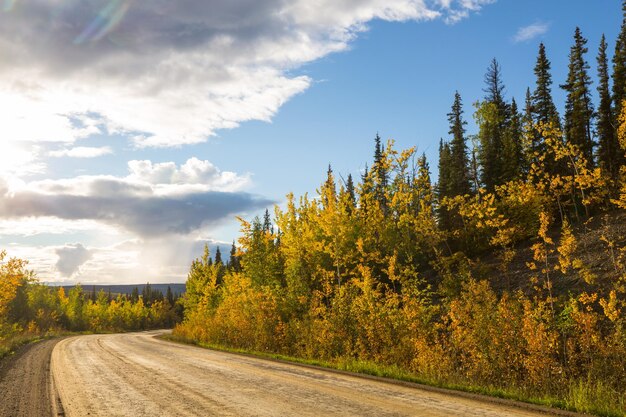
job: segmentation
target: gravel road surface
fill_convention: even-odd
[[[198,348],[164,341],[154,337],[158,332],[81,336],[60,340],[52,354],[52,373],[66,416],[249,416],[449,416],[539,416],[544,414],[511,406],[486,402],[320,370]]]
[[[37,342],[19,349],[15,355],[0,361],[0,417],[48,417],[57,415],[57,405],[51,380],[50,365],[51,352],[59,339]]]

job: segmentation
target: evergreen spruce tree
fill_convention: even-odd
[[[349,216],[350,216],[355,212],[356,208],[356,192],[351,174],[349,174],[343,185],[340,188],[338,200],[340,204],[343,211]]]
[[[626,0],[624,0],[622,5],[623,19],[620,32],[616,41],[615,52],[613,58],[613,101],[615,109],[614,115],[619,115],[621,112],[623,101],[626,97]]]
[[[552,98],[551,91],[552,79],[550,71],[551,65],[546,55],[545,45],[542,42],[539,47],[539,51],[534,72],[536,76],[536,88],[532,96],[532,105],[535,122],[547,124],[551,123],[555,126],[560,128],[560,119],[555,105]]]
[[[221,265],[222,263],[222,259],[220,247],[218,246],[216,250],[215,259],[215,264],[217,265]]]
[[[599,103],[597,114],[596,128],[598,139],[598,149],[597,153],[599,165],[605,174],[616,183],[619,176],[619,168],[624,162],[622,153],[617,139],[615,124],[615,118],[612,112],[612,99],[609,87],[609,74],[607,52],[607,43],[604,35],[602,35],[599,51],[597,59],[599,85],[598,83]],[[616,197],[617,188],[612,192]]]
[[[448,120],[450,124],[450,129],[449,133],[452,137],[449,144],[450,158],[448,169],[450,191],[448,196],[452,196],[469,194],[471,190],[470,183],[468,149],[465,140],[465,127],[466,123],[463,119],[462,115],[463,113],[461,97],[457,90],[450,114],[448,114]]]
[[[552,79],[550,71],[551,67],[550,61],[547,58],[544,44],[540,43],[537,61],[534,71],[536,76],[536,88],[532,96],[532,100],[533,118],[537,125],[534,128],[533,136],[536,142],[535,147],[536,151],[542,154],[546,151],[542,136],[540,129],[549,127],[561,129],[561,124],[558,112],[552,98],[551,91]],[[564,161],[556,161],[554,157],[549,157],[544,160],[546,171],[550,173],[563,173],[564,169],[563,165]]]
[[[348,194],[350,202],[352,203],[352,207],[356,207],[356,195],[355,188],[352,176],[353,175],[349,174],[346,183],[346,193]]]
[[[569,70],[566,84],[560,86],[567,92],[567,97],[565,107],[565,118],[564,130],[566,141],[578,147],[591,167],[593,164],[593,152],[592,125],[592,119],[594,112],[593,106],[591,102],[591,94],[589,88],[591,84],[591,79],[588,74],[589,65],[586,61],[584,55],[589,51],[586,47],[587,40],[583,37],[579,28],[577,26],[574,36],[574,44],[571,48],[569,56]]]
[[[504,152],[505,138],[509,126],[510,108],[504,100],[504,85],[501,78],[501,70],[497,60],[493,59],[485,75],[485,101],[479,105],[477,112],[480,127],[479,138],[480,143],[478,157],[482,170],[482,183],[489,192],[493,192],[496,185],[502,184],[506,180],[504,173],[505,156]]]
[[[237,255],[237,250],[234,239],[233,241],[230,252],[230,256],[228,264],[228,268],[232,271],[236,272],[240,272],[241,268],[240,267],[239,257]]]
[[[324,182],[322,190],[320,190],[320,194],[322,198],[322,203],[324,208],[330,207],[331,199],[333,204],[337,201],[336,185],[333,172],[331,165],[329,164],[327,172],[327,178]]]
[[[525,107],[521,122],[522,122],[522,134],[523,138],[522,143],[522,165],[521,169],[524,174],[528,173],[530,169],[530,165],[537,162],[536,157],[542,150],[542,144],[538,133],[534,125],[534,113],[530,88],[527,87],[525,99]]]
[[[501,172],[500,182],[503,183],[519,178],[522,173],[522,168],[524,161],[522,150],[522,122],[515,99],[512,99],[510,107],[510,116],[508,125],[505,132],[502,149]]]
[[[448,230],[450,226],[450,217],[447,210],[440,204],[445,197],[450,197],[452,194],[452,190],[450,177],[451,157],[451,153],[449,144],[445,142],[441,138],[439,148],[439,163],[438,167],[439,175],[438,181],[436,189],[439,203],[437,211],[439,221],[439,225],[442,230]]]
[[[493,103],[487,101],[479,102],[474,116],[479,127],[478,140],[478,160],[480,167],[480,182],[488,192],[493,192],[495,188],[500,182],[502,159],[501,153],[502,149],[502,121],[497,106]]]
[[[271,218],[268,209],[266,209],[264,214],[263,227],[263,231],[268,232],[268,233],[271,232],[273,227],[272,224]]]
[[[486,93],[485,100],[496,105],[499,111],[506,114],[508,107],[504,99],[505,87],[502,80],[501,67],[495,58],[493,58],[488,68],[484,78],[486,86],[483,90]]]
[[[387,189],[389,178],[389,174],[385,165],[384,156],[384,148],[381,143],[381,139],[377,132],[375,139],[374,163],[372,168],[375,178],[375,198],[386,217],[388,207],[387,196]]]

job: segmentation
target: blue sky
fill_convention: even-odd
[[[483,96],[483,74],[494,56],[501,64],[508,97],[523,103],[526,86],[534,86],[533,70],[539,41],[545,42],[552,65],[554,99],[561,108],[564,96],[558,85],[566,80],[567,56],[577,24],[589,42],[588,60],[595,79],[595,59],[601,34],[605,32],[611,53],[622,19],[619,0],[519,1],[510,0],[340,1],[244,1],[240,2],[185,0],[172,5],[164,0],[141,4],[123,0],[67,1],[63,7],[51,0],[28,2],[6,0],[0,16],[0,56],[8,57],[0,68],[0,100],[4,110],[2,161],[0,244],[12,255],[28,258],[42,280],[60,282],[152,282],[183,281],[190,261],[206,242],[229,242],[238,236],[235,215],[252,216],[282,201],[287,192],[314,194],[330,162],[336,172],[357,176],[372,156],[374,134],[394,139],[399,149],[414,146],[428,155],[432,171],[436,173],[438,141],[448,132],[446,117],[456,89],[463,97],[469,133],[474,133],[471,104]]]

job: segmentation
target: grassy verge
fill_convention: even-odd
[[[250,355],[258,357],[321,367],[408,382],[438,388],[488,396],[574,412],[580,412],[605,417],[626,417],[626,404],[624,399],[616,398],[620,394],[611,392],[601,384],[591,385],[580,381],[571,385],[565,399],[547,395],[538,395],[516,387],[507,388],[488,386],[474,385],[463,382],[455,382],[434,380],[421,377],[395,365],[383,365],[372,362],[348,358],[341,358],[334,361],[326,361],[322,360],[289,356],[270,352],[263,352],[194,341],[174,334],[159,335],[163,339],[175,342],[195,345],[201,347],[220,351]]]
[[[67,335],[64,333],[48,333],[44,335],[38,334],[30,334],[29,333],[12,336],[6,339],[0,339],[0,360],[12,354],[19,348],[27,344],[34,343],[44,340],[50,339],[56,337]]]

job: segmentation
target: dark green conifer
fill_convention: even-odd
[[[607,52],[607,43],[604,35],[602,35],[597,61],[598,67],[598,83],[599,103],[597,113],[596,128],[598,139],[598,148],[597,152],[598,160],[598,164],[606,175],[615,182],[618,179],[620,166],[624,163],[623,153],[620,148],[617,138],[615,126],[615,116],[612,111],[612,100],[609,87],[609,74]],[[614,186],[613,197],[618,189]]]
[[[615,109],[614,115],[618,116],[621,112],[623,101],[626,97],[626,0],[624,0],[622,5],[623,19],[620,32],[616,41],[615,52],[613,58],[613,97],[612,97]]]
[[[236,272],[240,272],[241,268],[240,267],[239,257],[237,255],[237,250],[234,239],[230,250],[230,256],[228,264],[228,268],[233,271]]]
[[[215,259],[215,264],[217,265],[221,265],[222,263],[222,259],[220,247],[219,246],[216,248]]]
[[[479,109],[481,122],[479,136],[480,145],[478,155],[482,171],[482,183],[489,192],[493,192],[496,186],[507,180],[504,174],[504,168],[506,155],[504,154],[505,138],[509,126],[510,108],[504,99],[504,85],[501,78],[501,69],[496,59],[493,59],[485,75],[485,101],[481,104]]]
[[[372,167],[372,171],[375,177],[374,190],[376,200],[380,206],[385,216],[386,216],[388,207],[387,196],[387,188],[389,179],[389,175],[383,159],[384,157],[384,148],[381,143],[381,138],[377,132],[375,139],[374,163]]]
[[[436,190],[439,203],[437,212],[439,221],[439,225],[441,229],[446,230],[450,227],[450,221],[448,211],[440,204],[445,197],[450,197],[452,194],[450,175],[451,153],[449,144],[445,142],[441,138],[439,148],[439,162],[438,166],[439,176]]]
[[[269,211],[270,210],[266,209],[264,214],[263,227],[263,231],[268,232],[270,232],[273,226],[272,225],[271,217],[270,216]]]
[[[486,87],[482,90],[486,93],[485,100],[496,105],[499,110],[504,113],[509,109],[504,99],[505,87],[502,78],[502,73],[500,65],[495,58],[493,58],[488,68],[484,78]]]
[[[353,179],[351,174],[348,174],[348,177],[346,183],[346,192],[352,205],[352,207],[356,207],[356,194]]]
[[[448,168],[449,184],[450,189],[448,196],[452,196],[469,194],[471,190],[470,183],[469,167],[468,150],[465,139],[465,127],[466,123],[462,118],[463,113],[461,97],[457,90],[450,114],[448,112],[448,118],[450,129],[449,133],[452,137],[449,144],[450,159]]]
[[[545,45],[542,42],[539,47],[539,51],[534,72],[536,76],[536,88],[532,96],[532,105],[535,121],[541,123],[548,124],[552,123],[555,126],[560,128],[560,119],[555,105],[552,98],[551,91],[552,79],[550,71],[551,65],[546,55]]]
[[[560,86],[567,92],[565,108],[564,127],[565,139],[570,143],[577,146],[580,150],[590,166],[593,166],[593,150],[592,127],[592,119],[594,112],[589,88],[591,84],[591,79],[588,74],[589,66],[585,59],[584,55],[589,51],[586,46],[587,40],[583,37],[579,28],[577,26],[574,36],[574,44],[571,48],[569,56],[569,70],[566,84]]]
[[[501,158],[502,168],[500,182],[502,184],[520,177],[522,172],[522,168],[524,160],[522,150],[522,122],[515,99],[512,99],[510,107],[510,118],[505,132],[502,149],[502,160]]]

